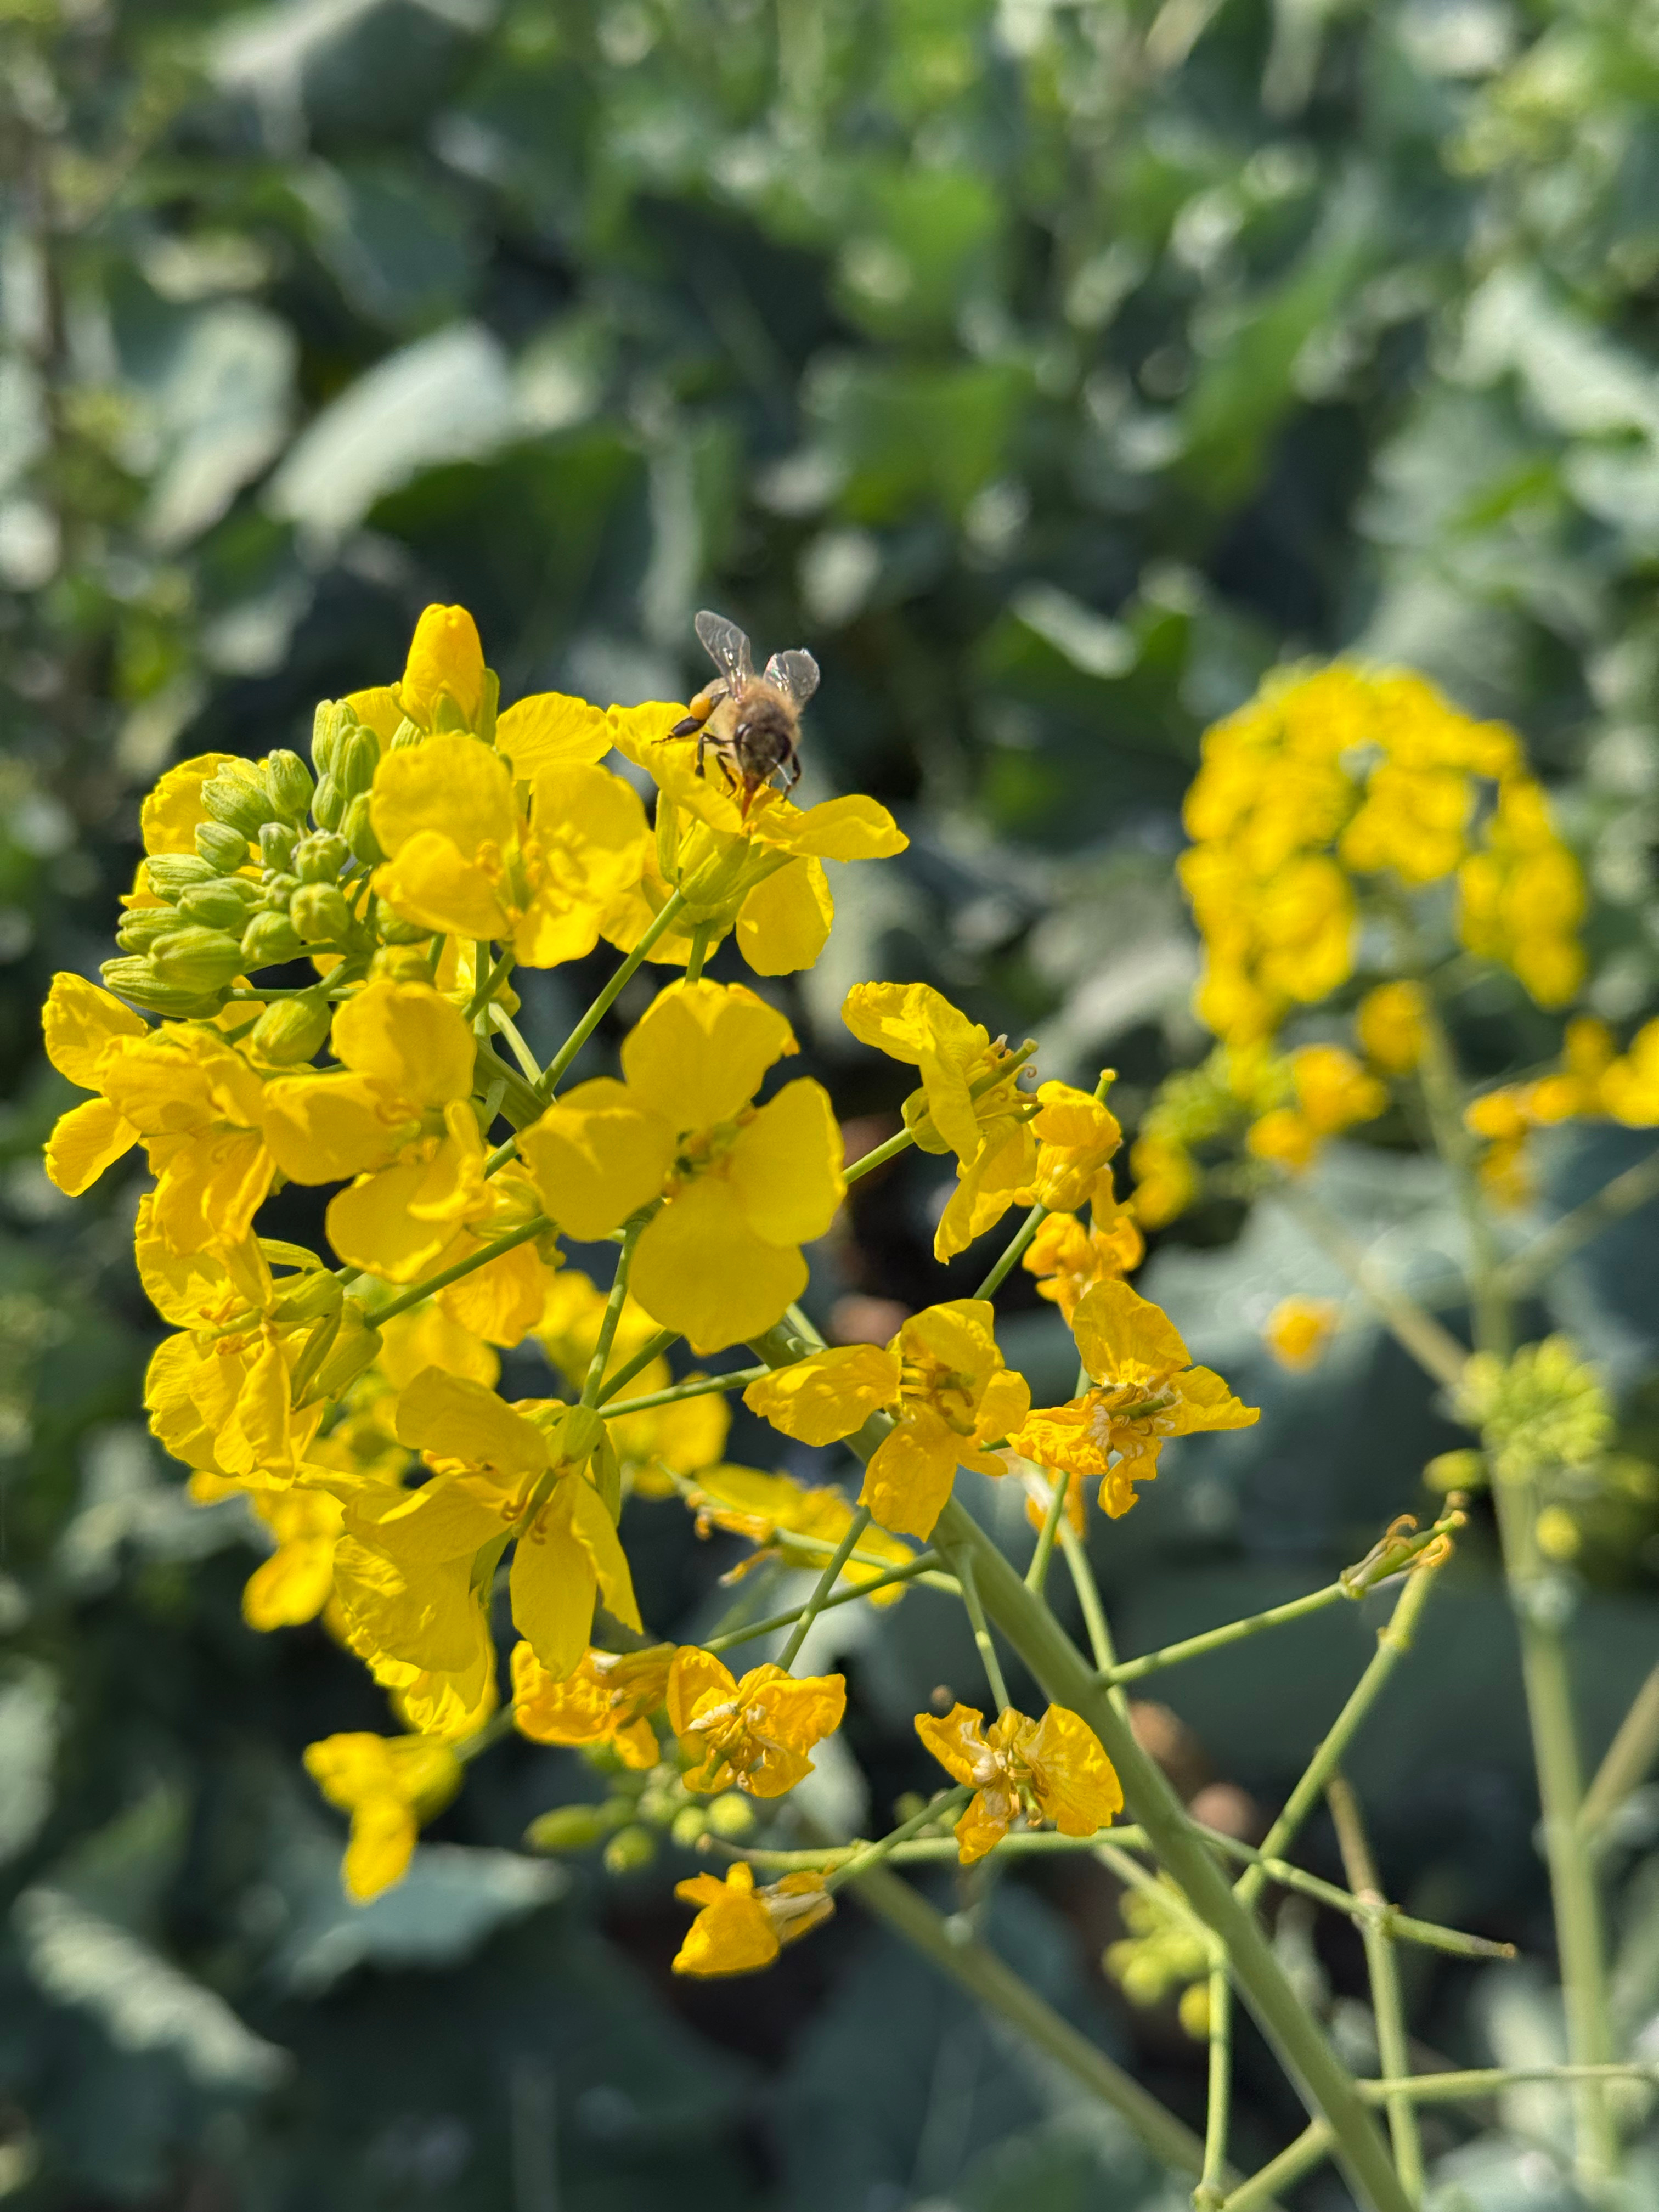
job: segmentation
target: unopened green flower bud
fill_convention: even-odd
[[[219,872],[198,854],[159,854],[149,857],[144,864],[146,878],[152,891],[159,897],[175,901],[187,888],[215,880]]]
[[[278,1283],[271,1310],[283,1323],[296,1323],[320,1319],[338,1310],[343,1301],[338,1277],[329,1270],[316,1268],[305,1270]]]
[[[249,851],[246,839],[235,830],[216,821],[205,821],[197,825],[194,834],[198,854],[220,874],[229,875],[246,863]]]
[[[266,1060],[279,1065],[293,1065],[310,1060],[328,1037],[331,1012],[326,1001],[308,996],[279,1001],[267,1007],[252,1030],[251,1042],[256,1052]]]
[[[300,833],[292,824],[271,822],[263,827],[259,838],[260,858],[266,870],[283,872],[289,869]]]
[[[340,830],[353,856],[365,866],[374,866],[388,858],[374,834],[370,814],[370,795],[365,791],[352,799],[342,818]]]
[[[331,772],[333,780],[349,799],[370,789],[380,756],[380,742],[374,732],[361,724],[342,740],[337,750]]]
[[[674,1815],[670,1830],[672,1841],[680,1849],[694,1849],[707,1830],[708,1820],[702,1808],[690,1804],[681,1809]]]
[[[283,872],[268,872],[262,884],[261,903],[267,907],[285,910],[289,902],[301,885],[297,874]]]
[[[201,803],[207,815],[251,839],[258,837],[264,823],[276,813],[265,781],[252,763],[222,768],[202,787]]]
[[[750,1801],[738,1792],[728,1791],[714,1798],[703,1808],[708,1826],[717,1835],[730,1841],[740,1838],[750,1833],[755,1825],[755,1816]]]
[[[179,912],[191,923],[229,931],[240,937],[260,899],[259,887],[245,878],[221,878],[209,884],[188,889],[179,900]]]
[[[328,1352],[312,1381],[313,1395],[337,1399],[374,1360],[381,1349],[381,1333],[371,1325],[361,1303],[347,1297],[340,1310],[340,1325]]]
[[[1464,1449],[1445,1452],[1431,1460],[1423,1469],[1425,1485],[1442,1494],[1483,1487],[1486,1479],[1485,1455],[1476,1449]]]
[[[408,946],[428,942],[434,933],[429,927],[398,917],[384,901],[377,899],[374,904],[374,929],[382,944],[392,946]]]
[[[348,702],[320,702],[314,711],[312,742],[313,760],[319,778],[331,773],[334,753],[343,736],[356,726],[356,714]]]
[[[532,1820],[522,1838],[526,1850],[544,1853],[576,1852],[590,1849],[608,1835],[615,1824],[607,1805],[573,1804],[555,1808]]]
[[[294,959],[303,951],[303,942],[286,912],[268,911],[255,915],[244,933],[240,945],[246,972],[252,974],[260,969]]]
[[[142,954],[162,935],[173,933],[179,927],[179,914],[171,905],[131,908],[125,914],[116,931],[116,942],[125,951]]]
[[[191,924],[156,940],[148,956],[156,973],[163,981],[191,989],[199,996],[222,988],[243,971],[244,957],[240,938],[222,930]]]
[[[304,823],[315,787],[313,777],[299,756],[290,750],[283,749],[271,752],[265,764],[265,779],[276,811],[283,819],[299,824]]]
[[[343,939],[351,927],[351,915],[343,896],[336,885],[303,883],[289,902],[289,917],[302,939],[311,944]]]
[[[603,1861],[606,1872],[615,1876],[623,1876],[642,1870],[650,1865],[656,1854],[656,1839],[647,1828],[630,1824],[613,1835],[605,1847]]]
[[[319,783],[313,800],[311,811],[314,820],[325,829],[333,830],[338,827],[346,806],[347,795],[331,775],[325,774]]]
[[[301,883],[334,883],[350,854],[345,839],[334,832],[319,831],[300,840],[293,857],[293,868]]]
[[[106,987],[114,994],[150,1011],[167,1016],[183,1016],[204,1012],[204,993],[161,978],[148,957],[116,958],[102,963],[100,972]],[[209,994],[206,1004],[210,1007],[213,999]]]
[[[405,716],[400,722],[392,738],[389,750],[395,750],[408,749],[422,742],[424,733],[412,720]]]

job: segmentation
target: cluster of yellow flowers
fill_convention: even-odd
[[[521,1735],[611,1759],[690,1834],[739,1834],[744,1802],[785,1796],[843,1717],[845,1684],[769,1662],[734,1677],[716,1650],[653,1641],[641,1620],[620,1525],[625,1499],[671,1498],[775,1558],[887,1602],[899,1597],[964,1465],[998,1476],[1023,1461],[1098,1480],[1106,1512],[1126,1512],[1166,1437],[1255,1419],[1123,1278],[1143,1249],[1111,1174],[1122,1135],[1103,1094],[1021,1080],[1027,1061],[924,985],[861,984],[844,1008],[852,1035],[917,1072],[904,1138],[957,1166],[935,1251],[948,1261],[1018,1205],[1031,1210],[1018,1249],[1075,1333],[1091,1385],[1068,1405],[1039,1410],[999,1350],[990,1297],[948,1300],[910,1316],[889,1343],[830,1348],[738,1380],[673,1376],[665,1354],[680,1340],[700,1358],[767,1336],[793,1307],[848,1184],[840,1128],[820,1084],[768,1079],[799,1048],[787,1018],[754,989],[703,979],[704,959],[727,936],[761,978],[810,967],[833,919],[824,864],[895,855],[906,840],[879,805],[853,796],[802,809],[766,786],[745,800],[700,774],[676,704],[608,710],[549,693],[503,708],[470,616],[436,606],[422,617],[400,680],[318,708],[311,757],[204,755],[167,771],[142,809],[144,849],[104,983],[59,975],[43,1017],[52,1064],[89,1097],[60,1118],[46,1151],[52,1180],[76,1194],[137,1146],[154,1180],[137,1212],[136,1259],[166,1335],[145,1386],[152,1427],[202,1501],[240,1495],[270,1540],[244,1602],[258,1629],[320,1620],[386,1688],[404,1734],[331,1735],[306,1754],[318,1787],[351,1818],[345,1886],[365,1899],[401,1877],[418,1836],[502,1723],[496,1606],[510,1615],[509,1713]],[[1105,1752],[1075,1714],[1018,1715],[1000,1697],[990,1723],[966,1706],[917,1727],[945,1771],[973,1791],[956,1832],[966,1861],[1024,1820],[1088,1835],[1122,1802]],[[681,1887],[699,1913],[676,1966],[702,1974],[761,1966],[829,1911],[833,1880],[800,1875],[762,1890],[742,1860]],[[808,1444],[872,1437],[861,1500],[726,1462],[725,1388],[743,1384],[750,1410]],[[586,957],[603,939],[624,956],[613,981],[546,1067],[520,1034],[511,973]],[[659,989],[621,1042],[619,1073],[561,1085],[621,987],[645,960],[688,971]],[[1267,1111],[1322,1133],[1366,1109],[1365,1081],[1300,1059]],[[264,1202],[287,1185],[325,1188],[328,1257],[259,1231]],[[504,1400],[500,1353],[538,1344],[566,1395]],[[563,1263],[561,1238],[617,1246],[610,1288]]]
[[[1659,1127],[1659,1019],[1644,1024],[1622,1054],[1611,1028],[1594,1017],[1583,1016],[1567,1022],[1559,1066],[1530,1080],[1493,1087],[1474,1100],[1465,1112],[1467,1127],[1483,1144],[1477,1170],[1488,1194],[1502,1206],[1522,1206],[1533,1194],[1533,1178],[1528,1154],[1528,1139],[1535,1132],[1573,1119],[1607,1117],[1632,1128]]]
[[[1415,964],[1418,912],[1432,921],[1446,908],[1464,951],[1510,969],[1540,1006],[1566,1006],[1583,981],[1583,880],[1513,730],[1467,717],[1419,675],[1337,664],[1319,671],[1276,673],[1246,707],[1209,730],[1184,811],[1192,842],[1179,866],[1203,940],[1204,962],[1194,1010],[1220,1042],[1206,1066],[1167,1082],[1146,1117],[1132,1156],[1139,1220],[1148,1228],[1173,1219],[1202,1186],[1201,1147],[1242,1132],[1249,1153],[1285,1175],[1304,1172],[1327,1139],[1386,1111],[1393,1080],[1414,1073],[1431,1042],[1429,997],[1423,983],[1401,976],[1370,989],[1352,1012],[1358,1055],[1333,1041],[1274,1049],[1287,1018],[1339,994],[1353,980],[1369,928],[1405,968]]]

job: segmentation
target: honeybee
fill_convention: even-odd
[[[669,734],[676,737],[697,736],[696,772],[704,775],[706,756],[711,752],[719,763],[729,791],[741,793],[744,817],[760,789],[775,783],[785,793],[793,788],[802,775],[798,751],[799,711],[819,684],[819,669],[811,653],[797,649],[773,655],[760,677],[754,674],[750,639],[734,623],[706,610],[696,614],[693,626],[720,674],[690,702],[688,714]]]

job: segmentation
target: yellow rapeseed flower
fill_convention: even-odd
[[[1052,1212],[1040,1223],[1021,1263],[1036,1279],[1039,1295],[1057,1304],[1068,1323],[1083,1293],[1096,1281],[1126,1275],[1139,1264],[1145,1251],[1145,1241],[1129,1208],[1113,1204],[1104,1210],[1097,1200],[1088,1228],[1072,1212]]]
[[[1122,1133],[1116,1119],[1099,1098],[1061,1082],[1050,1081],[1039,1085],[1036,1095],[1039,1109],[1029,1126],[1037,1140],[1036,1166],[1028,1194],[1020,1193],[1022,1202],[1040,1203],[1051,1212],[1073,1212],[1087,1204],[1109,1213],[1115,1202],[1109,1163],[1121,1146]]]
[[[385,1738],[370,1733],[337,1734],[307,1747],[304,1764],[325,1798],[351,1816],[351,1833],[342,1870],[343,1886],[353,1901],[364,1904],[402,1880],[412,1858],[419,1827],[447,1805],[459,1789],[463,1768],[446,1744],[424,1735]]]
[[[705,1354],[769,1329],[805,1287],[809,1272],[799,1247],[826,1231],[844,1193],[840,1133],[827,1092],[811,1079],[796,1079],[757,1109],[751,1098],[772,1062],[799,1049],[787,1021],[745,988],[702,982],[673,984],[661,993],[622,1044],[623,1082],[603,1077],[576,1086],[520,1135],[520,1144],[550,1217],[571,1236],[588,1240],[607,1235],[641,1208],[665,1198],[635,1245],[629,1288],[646,1312]]]
[[[845,1681],[842,1675],[796,1678],[769,1662],[736,1679],[718,1657],[693,1645],[678,1650],[669,1672],[666,1696],[669,1719],[684,1752],[700,1762],[684,1776],[687,1789],[712,1796],[734,1787],[760,1799],[782,1796],[811,1771],[811,1747],[839,1729],[845,1711]]]
[[[1262,1329],[1263,1340],[1278,1363],[1295,1372],[1312,1369],[1322,1357],[1340,1321],[1340,1309],[1334,1301],[1292,1296],[1279,1302],[1268,1316]]]
[[[100,1073],[106,1061],[149,1034],[147,1024],[120,1000],[74,973],[55,975],[41,1017],[46,1049],[52,1065],[73,1085],[100,1095],[66,1110],[55,1124],[46,1148],[46,1169],[52,1182],[68,1196],[79,1196],[111,1165],[139,1141],[139,1132],[104,1095]]]
[[[1388,1074],[1402,1076],[1414,1072],[1421,1059],[1425,1045],[1426,1000],[1422,986],[1407,979],[1381,984],[1365,994],[1355,1012],[1355,1030],[1368,1060]]]
[[[884,1348],[866,1345],[831,1348],[775,1370],[749,1386],[744,1402],[788,1436],[818,1445],[851,1435],[878,1411],[890,1413],[894,1425],[869,1458],[860,1499],[886,1530],[927,1539],[950,1497],[957,1464],[1000,1476],[1005,1465],[985,1447],[1008,1436],[1030,1410],[1025,1378],[1007,1368],[994,1340],[993,1308],[988,1301],[967,1299],[934,1305],[909,1318]]]
[[[1313,1044],[1296,1050],[1289,1060],[1296,1105],[1275,1108],[1250,1125],[1246,1139],[1249,1151],[1293,1175],[1303,1172],[1313,1161],[1325,1139],[1359,1122],[1375,1118],[1387,1109],[1386,1088],[1341,1047]]]
[[[1061,1407],[1034,1412],[1011,1440],[1013,1451],[1046,1467],[1101,1479],[1099,1503],[1110,1517],[1120,1517],[1135,1503],[1134,1482],[1155,1477],[1162,1443],[1172,1436],[1253,1425],[1260,1410],[1244,1407],[1213,1370],[1193,1365],[1185,1342],[1164,1312],[1120,1279],[1105,1279],[1093,1285],[1079,1303],[1071,1323],[1081,1358],[1096,1387]]]
[[[957,1702],[947,1716],[918,1715],[914,1724],[923,1744],[956,1782],[973,1787],[975,1794],[955,1826],[960,1862],[971,1864],[994,1849],[1018,1818],[1035,1826],[1046,1819],[1068,1837],[1088,1837],[1111,1822],[1125,1802],[1117,1774],[1098,1739],[1080,1716],[1051,1705],[1038,1722],[1006,1707],[986,1730],[981,1712]]]
[[[714,1528],[745,1537],[760,1548],[725,1577],[728,1582],[774,1558],[803,1569],[821,1566],[845,1536],[853,1517],[853,1508],[843,1492],[830,1486],[805,1486],[782,1473],[769,1474],[745,1467],[726,1463],[702,1468],[682,1490],[685,1504],[695,1513],[697,1534],[703,1538]],[[892,1566],[904,1565],[915,1554],[885,1530],[872,1525],[854,1548]],[[854,1556],[847,1559],[838,1581],[856,1587],[878,1579],[885,1569]],[[902,1598],[905,1585],[897,1583],[874,1593],[870,1601],[881,1607]],[[797,1537],[817,1540],[813,1545],[791,1541]]]
[[[751,1867],[742,1860],[729,1868],[725,1881],[706,1872],[677,1884],[676,1896],[701,1908],[673,1961],[673,1972],[705,1978],[757,1971],[774,1963],[781,1947],[795,1941],[831,1917],[835,1908],[821,1874],[810,1871],[785,1875],[778,1883],[757,1889]]]
[[[561,1679],[550,1674],[526,1641],[514,1645],[511,1656],[514,1724],[521,1734],[536,1741],[564,1747],[610,1743],[626,1767],[641,1771],[657,1765],[660,1747],[649,1717],[664,1705],[676,1647],[666,1644],[623,1655],[589,1648],[573,1674]]]
[[[842,1006],[842,1019],[859,1041],[919,1070],[922,1085],[902,1104],[905,1124],[921,1150],[957,1157],[958,1186],[939,1223],[934,1242],[934,1257],[945,1262],[990,1228],[1032,1183],[1038,1168],[1038,1144],[1032,1125],[1036,1103],[1018,1088],[1018,1064],[1003,1039],[993,1040],[983,1025],[972,1022],[929,985],[872,983],[854,986]],[[1057,1100],[1055,1129],[1061,1127]]]

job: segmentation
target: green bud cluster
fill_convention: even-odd
[[[1458,1416],[1481,1434],[1497,1480],[1513,1481],[1591,1468],[1605,1455],[1613,1432],[1614,1415],[1600,1372],[1583,1360],[1570,1339],[1557,1335],[1523,1347],[1507,1363],[1487,1352],[1473,1356],[1466,1364],[1457,1401]]]
[[[149,888],[164,904],[131,908],[117,932],[122,958],[105,964],[104,980],[122,996],[164,1016],[201,1017],[216,1012],[233,982],[314,951],[365,957],[379,945],[425,943],[431,932],[395,920],[362,896],[363,877],[385,859],[370,820],[370,791],[382,744],[347,702],[325,702],[315,712],[312,748],[316,775],[295,751],[276,750],[262,761],[225,763],[202,787],[204,820],[195,830],[195,853],[155,854],[144,865]],[[255,1048],[278,1065],[309,1060],[327,1036],[327,1004],[309,999],[269,1008],[254,1031]]]
[[[636,1871],[651,1863],[664,1830],[680,1849],[694,1849],[707,1833],[733,1842],[752,1832],[755,1816],[748,1798],[732,1790],[705,1802],[687,1792],[678,1767],[665,1761],[644,1773],[623,1768],[608,1745],[586,1748],[587,1763],[612,1778],[609,1796],[595,1803],[556,1807],[532,1823],[524,1838],[526,1849],[545,1853],[577,1853],[603,1844],[605,1870],[617,1875]]]

